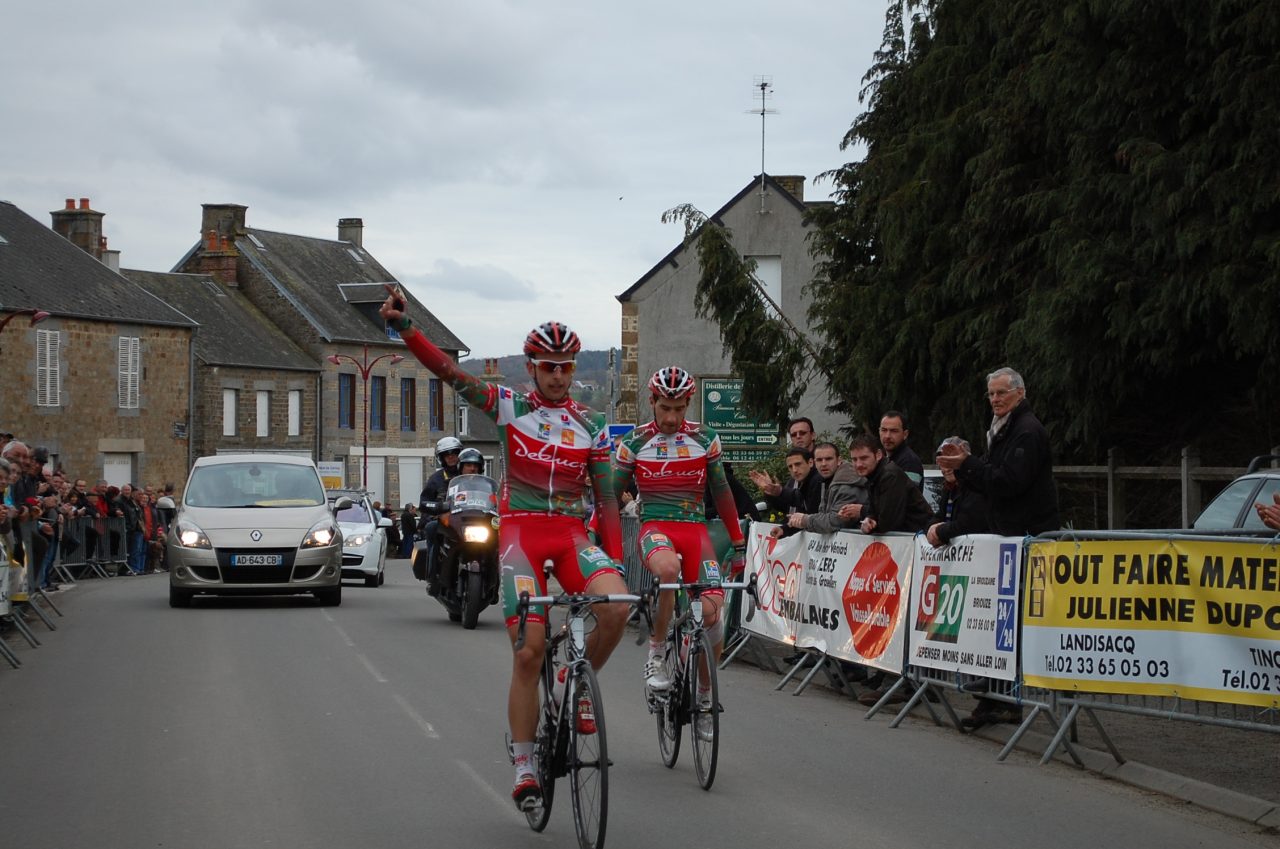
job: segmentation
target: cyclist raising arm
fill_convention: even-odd
[[[431,371],[451,385],[469,403],[494,419],[499,427],[503,470],[499,512],[499,536],[504,614],[514,649],[517,632],[519,594],[525,590],[532,596],[546,594],[542,563],[552,560],[560,587],[571,593],[625,594],[627,590],[616,562],[621,560],[621,536],[618,509],[610,487],[610,443],[604,417],[568,397],[580,342],[576,334],[559,322],[546,322],[530,332],[523,343],[527,370],[537,388],[528,394],[479,380],[463,371],[410,323],[402,297],[388,285],[389,296],[380,309],[381,316],[399,332],[409,350]],[[545,646],[544,629],[528,628],[522,649],[515,651],[507,710],[517,769],[513,798],[520,810],[531,810],[542,802],[532,755],[538,714],[538,682]],[[587,653],[594,668],[602,667],[622,636],[628,611],[623,604],[596,605],[597,626],[589,637]],[[584,530],[585,493],[591,487],[602,548],[589,543]],[[596,733],[590,699],[578,701],[577,728],[581,734]],[[528,621],[543,622],[545,608],[531,609]]]
[[[740,564],[746,545],[737,517],[737,508],[722,465],[720,438],[709,426],[685,419],[695,380],[683,369],[672,365],[655,372],[649,383],[654,420],[629,432],[617,447],[612,492],[622,492],[635,478],[641,505],[640,553],[647,569],[662,583],[719,581],[719,569],[704,517],[704,493],[708,479],[718,513],[722,517],[735,550],[734,571]],[[674,592],[661,591],[644,672],[646,683],[653,690],[666,690],[671,684],[663,669],[662,652],[674,605]],[[705,627],[718,659],[722,647],[724,631],[718,616],[724,597],[723,589],[703,593]]]

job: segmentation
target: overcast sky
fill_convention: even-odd
[[[840,152],[839,142],[858,112],[861,81],[881,40],[886,0],[645,2],[366,0],[226,0],[205,4],[159,0],[10,3],[4,14],[5,43],[0,62],[0,195],[46,225],[66,197],[88,197],[124,267],[167,272],[198,239],[202,203],[244,203],[249,227],[335,239],[339,217],[364,218],[364,246],[431,308],[479,357],[515,354],[528,328],[550,318],[567,321],[593,350],[619,344],[619,295],[680,242],[682,229],[659,221],[662,211],[686,201],[712,213],[761,171],[760,124],[752,81],[772,77],[764,170],[808,176],[807,199],[827,198],[830,186],[812,178],[860,154]]]

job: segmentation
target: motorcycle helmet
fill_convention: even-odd
[[[459,470],[466,464],[473,464],[477,466],[476,474],[483,474],[485,465],[483,456],[476,448],[466,448],[461,451],[458,458]]]
[[[460,452],[463,448],[462,442],[456,437],[449,436],[441,438],[436,444],[435,453],[438,461],[443,465],[442,456],[447,453],[456,452]]]
[[[535,357],[540,354],[553,353],[578,353],[581,349],[581,343],[577,334],[561,322],[551,321],[542,324],[530,331],[525,340],[523,348],[524,354],[529,357]]]
[[[677,366],[667,366],[654,373],[649,382],[649,387],[653,398],[661,397],[676,401],[689,397],[693,393],[695,386],[694,378],[685,370]]]

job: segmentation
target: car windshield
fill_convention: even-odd
[[[239,507],[278,508],[323,505],[325,501],[323,488],[314,468],[304,465],[247,461],[243,462],[199,466],[193,472],[183,501],[189,506],[230,508]]]
[[[1234,481],[1221,491],[1194,522],[1192,527],[1198,530],[1225,530],[1240,527],[1247,529],[1262,529],[1262,523],[1252,505],[1260,500],[1270,504],[1272,495],[1280,484],[1280,479],[1263,479],[1262,491],[1255,495],[1259,482],[1259,478],[1242,478]],[[1238,524],[1242,511],[1248,507],[1243,523]]]
[[[337,521],[341,523],[356,524],[372,524],[372,520],[369,507],[362,501],[358,500],[353,500],[353,504],[349,507],[337,512],[336,517]]]

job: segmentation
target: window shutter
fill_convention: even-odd
[[[59,351],[60,335],[59,331],[37,330],[37,366],[36,370],[37,384],[37,406],[60,406],[60,374]]]
[[[140,359],[140,337],[132,337],[131,342],[129,391],[129,406],[137,409],[140,405],[140,378],[141,374]]]
[[[140,350],[140,337],[121,336],[118,340],[118,356],[117,360],[118,376],[118,407],[130,409],[139,408]]]

